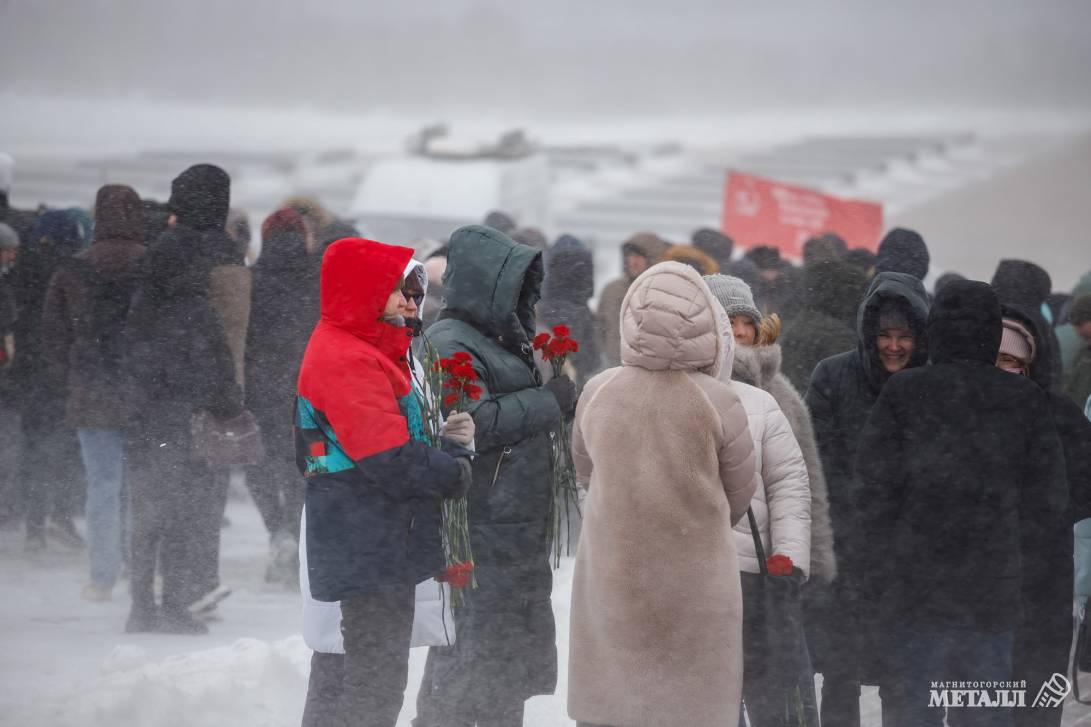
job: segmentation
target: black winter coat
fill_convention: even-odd
[[[553,613],[551,608],[552,574],[548,557],[550,545],[548,526],[552,493],[552,433],[560,422],[560,409],[554,396],[541,385],[530,344],[535,330],[535,314],[543,273],[541,253],[490,228],[469,225],[451,234],[448,268],[444,277],[445,307],[426,335],[443,357],[463,350],[471,355],[484,392],[470,410],[475,422],[477,457],[473,464],[473,481],[468,497],[471,539],[479,588],[467,592],[467,603],[457,620],[458,644],[453,663],[444,666],[444,679],[461,685],[457,692],[486,712],[495,705],[497,693],[516,700],[555,691],[557,664]]]
[[[1056,428],[1064,454],[1068,509],[1062,521],[1041,523],[1039,535],[1045,545],[1039,560],[1058,564],[1055,569],[1032,572],[1028,590],[1033,595],[1025,603],[1028,613],[1025,625],[1017,633],[1013,660],[1016,677],[1034,683],[1045,681],[1055,673],[1066,673],[1071,637],[1071,600],[1074,587],[1074,571],[1070,557],[1073,552],[1073,524],[1091,516],[1091,424],[1078,406],[1064,395],[1049,391],[1048,396],[1053,423]],[[1016,715],[1019,727],[1055,725],[1060,723],[1060,709],[1046,710],[1034,709]],[[1002,306],[1003,317],[1017,319],[1036,337],[1036,351],[1045,351],[1048,345],[1030,315],[1015,306]],[[1052,372],[1031,362],[1030,378],[1047,392]]]
[[[190,447],[190,419],[200,410],[207,410],[220,417],[236,416],[242,411],[242,396],[235,379],[234,366],[220,319],[208,299],[210,265],[201,234],[187,227],[176,226],[167,230],[145,255],[144,273],[126,322],[126,370],[131,377],[129,393],[136,423],[130,430],[148,446]]]
[[[304,239],[292,230],[283,230],[272,234],[263,243],[262,255],[252,269],[251,306],[245,353],[246,404],[256,417],[261,427],[267,456],[294,460],[293,410],[300,365],[312,332],[319,319],[319,269],[307,252]]]
[[[920,280],[904,273],[882,273],[873,280],[858,310],[856,349],[821,361],[812,375],[805,399],[810,410],[828,487],[830,516],[834,532],[835,552],[839,565],[839,583],[850,592],[857,592],[862,574],[860,564],[862,552],[870,546],[862,535],[861,515],[855,508],[860,484],[854,473],[860,432],[885,383],[890,377],[878,357],[876,342],[879,309],[885,300],[900,300],[916,335],[916,347],[908,367],[922,366],[928,359],[924,333],[928,312],[928,297]]]
[[[1001,313],[996,294],[984,283],[960,281],[943,288],[935,301],[927,324],[931,366],[893,375],[881,393],[861,434],[857,473],[862,485],[855,503],[864,517],[865,560],[884,621],[922,628],[959,628],[980,631],[1012,630],[1022,624],[1027,613],[1025,602],[1035,598],[1034,587],[1042,575],[1070,567],[1071,551],[1061,560],[1051,555],[1050,531],[1065,524],[1068,496],[1061,445],[1051,421],[1049,396],[1033,383],[995,367],[1001,336]]]
[[[783,352],[783,373],[798,390],[806,388],[815,367],[820,361],[854,347],[857,339],[854,323],[855,315],[868,284],[862,272],[839,261],[822,260],[805,267],[803,273],[804,293],[804,305],[800,313],[786,325],[780,341]]]

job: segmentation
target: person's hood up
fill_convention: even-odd
[[[1071,299],[1074,300],[1083,296],[1091,294],[1091,270],[1082,276],[1072,291]]]
[[[886,302],[895,302],[905,315],[915,335],[915,346],[907,368],[923,365],[928,359],[928,348],[926,334],[929,311],[928,295],[920,279],[909,273],[885,272],[877,275],[872,281],[857,311],[857,330],[859,355],[866,374],[874,390],[880,389],[890,375],[879,359],[876,337],[879,331],[879,312]]]
[[[24,247],[28,251],[56,257],[67,257],[78,253],[82,246],[82,234],[78,218],[67,210],[48,210],[39,216],[32,230],[30,239]]]
[[[506,235],[493,228],[480,225],[470,225],[458,229],[451,235],[447,267],[443,277],[444,297],[444,311],[453,313],[469,322],[487,335],[501,338],[514,350],[529,345],[535,334],[535,306],[540,299],[544,270],[541,252],[514,242]]]
[[[638,232],[621,245],[623,270],[624,272],[624,257],[630,254],[638,254],[644,256],[648,261],[649,267],[661,261],[672,245],[652,232]]]
[[[586,304],[594,294],[593,258],[590,250],[577,239],[569,235],[563,235],[544,255],[545,277],[542,289],[542,299],[549,301],[567,301],[579,304]]]
[[[1030,364],[1030,373],[1029,378],[1039,385],[1044,391],[1052,391],[1055,385],[1052,367],[1049,363],[1048,356],[1050,341],[1044,337],[1038,323],[1038,318],[1029,314],[1021,307],[1010,304],[1000,303],[1002,318],[1016,320],[1034,339],[1034,358]]]
[[[170,211],[175,215],[179,224],[189,227],[200,232],[207,232],[217,230],[223,231],[226,225],[230,204],[230,178],[224,170],[211,164],[199,164],[190,167],[172,181],[172,189],[169,204]]]
[[[724,362],[725,338],[722,308],[698,272],[686,264],[674,262],[663,262],[651,267],[635,280],[628,290],[622,304],[620,336],[622,364],[654,371],[699,371],[717,378]]]
[[[382,321],[387,301],[396,287],[412,257],[412,249],[359,238],[345,238],[330,245],[323,258],[321,273],[321,320],[377,346],[387,342],[399,344],[402,356],[409,344],[409,329]]]
[[[1002,334],[1002,314],[999,300],[991,285],[978,281],[956,281],[945,287],[937,296],[932,306],[928,320],[928,337],[931,360],[935,363],[954,361],[982,363],[994,366],[998,355]]]
[[[838,320],[849,321],[857,307],[867,284],[866,277],[862,271],[837,259],[826,258],[817,260],[805,266],[802,273],[804,289],[804,303],[807,310],[819,312]]]
[[[664,261],[674,261],[683,263],[691,266],[703,276],[713,275],[720,272],[720,267],[717,261],[694,246],[688,245],[676,245],[671,247],[663,257]]]
[[[145,219],[143,203],[136,192],[130,186],[111,184],[100,188],[96,196],[94,238],[96,242],[103,240],[122,240],[142,242],[145,226]]]
[[[1052,290],[1052,281],[1047,271],[1032,262],[1012,259],[1005,259],[1000,261],[992,279],[991,284],[996,295],[1002,303],[1018,306],[1025,311],[1033,310],[1040,311],[1041,305],[1046,301]]]
[[[426,270],[422,262],[416,259],[411,259],[404,270],[403,276],[407,282],[413,278],[421,287],[423,296],[418,306],[417,317],[406,322],[411,331],[414,338],[420,336],[424,327],[423,323],[424,307],[427,300],[429,283]]]
[[[880,244],[875,263],[876,273],[889,272],[905,273],[922,280],[927,276],[930,263],[930,256],[926,243],[920,234],[913,230],[902,228],[894,228],[886,234]]]
[[[692,233],[691,240],[693,246],[716,261],[721,269],[731,261],[734,245],[734,241],[728,236],[712,228],[702,228]]]
[[[307,229],[303,216],[291,207],[284,207],[271,214],[263,223],[261,228],[262,240],[261,253],[255,266],[270,269],[294,269],[308,264],[309,257],[306,242]]]

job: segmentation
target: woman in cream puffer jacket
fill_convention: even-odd
[[[720,372],[720,380],[730,384],[746,410],[754,448],[756,488],[750,504],[755,516],[766,557],[778,554],[790,557],[794,565],[807,577],[810,573],[811,533],[811,492],[806,464],[802,452],[784,412],[768,392],[740,381],[732,381],[733,356],[734,346],[728,345],[726,349],[729,353]],[[757,574],[760,570],[748,518],[743,518],[734,527],[735,545],[742,571]],[[729,323],[724,335],[734,343]]]

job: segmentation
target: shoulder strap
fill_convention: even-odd
[[[755,516],[751,507],[748,507],[747,513],[750,527],[755,547],[756,556],[759,562],[760,571],[762,575],[768,575],[766,559],[763,546],[760,537],[760,533]]]

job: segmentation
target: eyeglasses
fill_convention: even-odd
[[[402,292],[407,301],[413,301],[417,307],[421,307],[426,294],[418,289],[407,287],[403,287]]]

